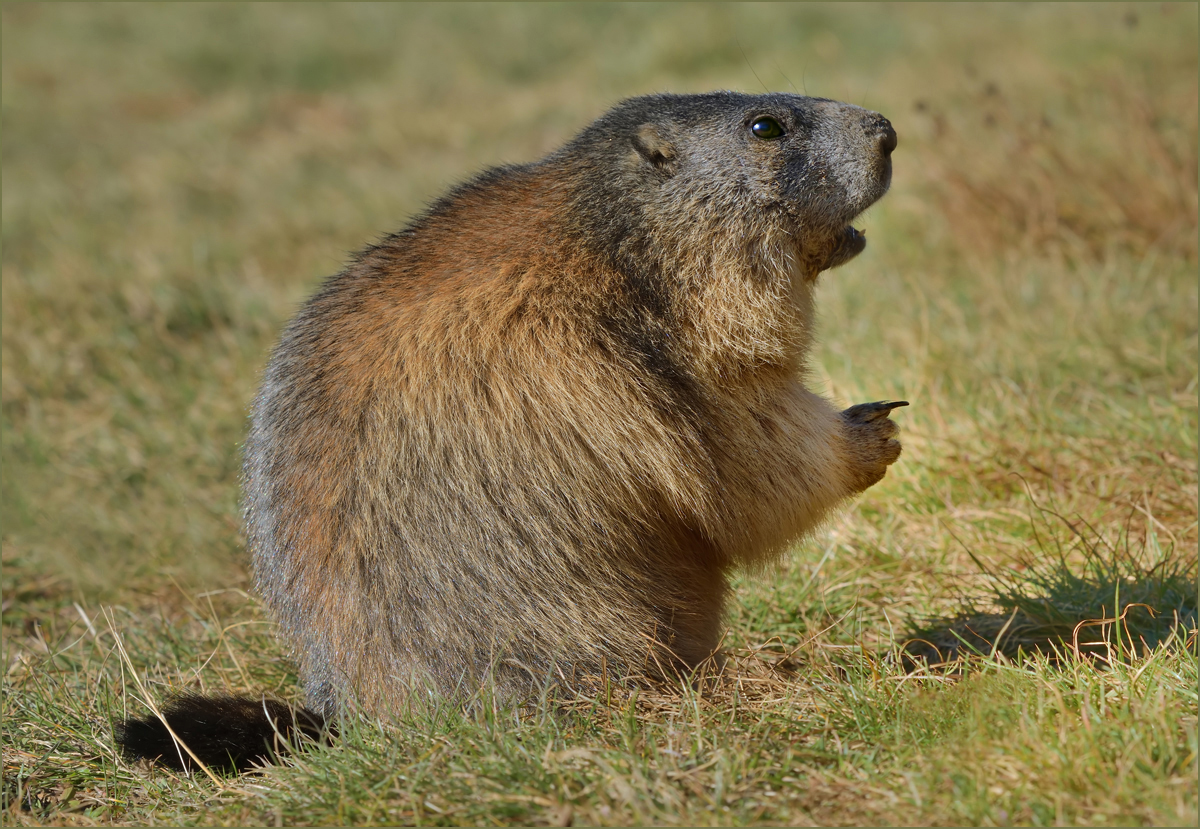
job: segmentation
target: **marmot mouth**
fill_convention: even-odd
[[[838,267],[856,256],[866,248],[866,233],[848,224],[835,238],[833,246],[820,270],[826,270]]]

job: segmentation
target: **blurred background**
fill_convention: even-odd
[[[401,225],[447,188],[489,165],[534,160],[558,146],[621,98],[651,92],[789,90],[848,101],[885,113],[899,134],[893,190],[863,221],[871,242],[863,257],[821,278],[821,344],[813,374],[822,391],[843,403],[904,397],[905,457],[831,535],[851,555],[916,562],[888,571],[916,582],[962,558],[943,528],[989,533],[986,549],[1003,559],[1007,522],[1026,513],[1028,492],[1104,526],[1138,503],[1173,541],[1194,546],[1196,534],[1197,7],[1190,4],[228,4],[3,4],[3,539],[5,607],[53,597],[129,598],[173,583],[190,590],[249,585],[238,509],[240,452],[249,404],[278,331],[305,298],[355,250]]]

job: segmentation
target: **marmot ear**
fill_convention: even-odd
[[[676,157],[676,148],[669,138],[659,126],[647,123],[638,128],[632,140],[633,145],[638,152],[645,160],[658,169],[667,172],[673,172],[673,162]]]

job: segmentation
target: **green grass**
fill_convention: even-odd
[[[916,669],[921,665],[959,667],[959,660],[976,656],[1021,661],[1037,653],[1054,661],[1087,658],[1113,665],[1134,656],[1147,656],[1163,646],[1184,642],[1197,626],[1196,558],[1160,548],[1153,534],[1135,548],[1126,534],[1123,547],[1110,546],[1090,529],[1067,525],[1076,538],[1068,548],[1052,535],[1053,550],[1038,546],[1013,563],[1014,572],[995,570],[976,560],[992,583],[985,597],[965,596],[956,613],[949,617],[910,620],[904,647],[905,666]]]
[[[1197,811],[1197,655],[1194,626],[1197,525],[1197,13],[1195,5],[315,5],[3,4],[3,425],[3,822],[14,824],[626,824],[1195,825]],[[112,750],[111,720],[143,709],[134,675],[155,698],[181,689],[270,693],[299,700],[293,669],[251,591],[238,516],[238,468],[246,411],[272,343],[299,302],[353,250],[399,225],[448,186],[486,165],[540,157],[620,98],[645,92],[768,87],[848,100],[885,112],[899,133],[893,190],[864,220],[872,244],[861,258],[822,278],[816,381],[841,402],[903,397],[904,456],[884,480],[778,565],[739,577],[728,623],[729,671],[694,690],[528,707],[412,710],[393,724],[349,721],[339,742],[264,773],[214,782],[121,763]],[[952,620],[1040,609],[1061,626],[1128,613],[1104,660],[998,653],[943,672],[904,661],[906,638]],[[1130,602],[1187,609],[1181,629],[1153,628],[1157,647],[1128,649],[1129,635],[1157,622]]]

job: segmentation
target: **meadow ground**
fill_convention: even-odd
[[[1197,6],[1184,4],[587,6],[3,4],[3,821],[7,824],[626,824],[1195,825],[1197,814]],[[258,375],[283,322],[351,250],[398,226],[449,185],[486,165],[539,158],[620,98],[651,91],[792,89],[862,104],[890,116],[900,137],[892,193],[867,214],[868,252],[822,279],[816,379],[839,402],[903,398],[904,455],[888,476],[777,566],[739,576],[726,641],[733,667],[703,688],[514,710],[418,711],[395,725],[348,721],[337,745],[243,778],[184,777],[121,762],[113,751],[111,720],[180,689],[299,695],[291,665],[252,593],[237,515],[239,448]],[[1007,645],[1114,615],[1120,610],[1128,624],[1092,624],[1092,656],[1050,652],[1026,662]],[[984,652],[953,671],[935,671],[901,652],[911,636]]]

